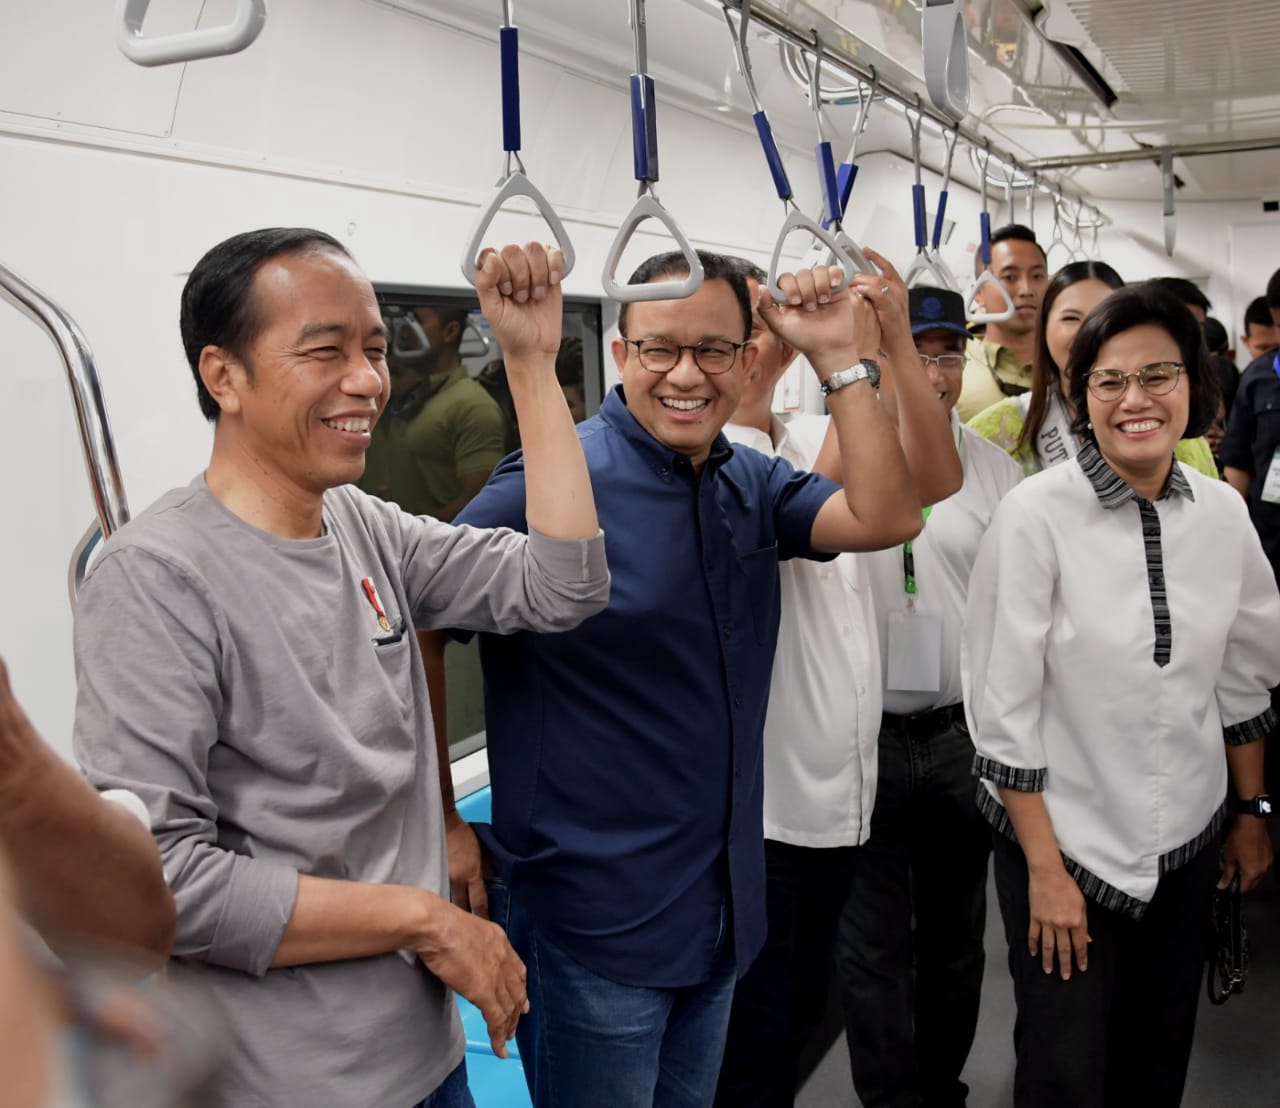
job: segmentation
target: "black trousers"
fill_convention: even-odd
[[[961,718],[938,730],[892,725],[882,727],[879,746],[879,782],[869,841],[860,848],[854,879],[841,920],[837,951],[853,1084],[865,1108],[960,1108],[968,1091],[960,1077],[976,1032],[985,959],[986,883],[991,834],[975,803],[977,783],[971,774],[973,745]]]
[[[1029,955],[1027,941],[1030,917],[1025,856],[1018,845],[997,834],[994,853],[995,878],[1006,934],[1017,1009],[1015,1025],[1015,1108],[1175,1108],[1180,1104],[1188,1065],[1209,937],[1212,894],[1219,872],[1217,843],[1211,844],[1186,865],[1162,877],[1143,918],[1139,921],[1089,903],[1086,910],[1090,937],[1087,971],[1063,981],[1057,971],[1046,976],[1039,958]]]
[[[794,1101],[798,1076],[797,1062],[814,1028],[823,1016],[834,971],[833,952],[837,922],[860,847],[809,848],[765,839],[767,932],[764,948],[735,988],[725,1052],[715,1098],[717,1108],[790,1108]]]

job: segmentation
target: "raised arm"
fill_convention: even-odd
[[[873,550],[894,546],[918,534],[922,526],[921,506],[895,430],[869,382],[860,381],[832,393],[827,399],[839,452],[839,479],[843,489],[824,504],[814,522],[811,541],[814,550],[833,552]],[[762,319],[782,339],[806,355],[821,381],[865,358],[877,359],[881,336],[874,308],[863,297],[830,292],[837,270],[820,267],[780,277],[780,286],[788,297],[788,305],[776,305],[767,289],[762,289],[759,308]]]
[[[866,255],[881,271],[881,275],[858,273],[850,286],[874,307],[881,327],[881,344],[886,356],[881,392],[886,399],[891,392],[895,398],[902,449],[922,505],[934,504],[958,492],[963,482],[963,472],[948,414],[921,363],[911,333],[906,285],[890,261],[869,248]]]
[[[529,529],[560,539],[590,538],[600,532],[585,459],[574,424],[555,374],[555,361],[560,345],[563,307],[560,283],[564,267],[563,255],[533,242],[525,247],[507,246],[500,251],[484,250],[475,284],[482,309],[502,349],[521,437],[526,483],[526,513]]]
[[[124,808],[101,797],[41,739],[11,692],[5,665],[0,660],[0,846],[11,860],[19,901],[32,924],[55,946],[84,941],[118,947],[140,959],[140,968],[156,968],[168,957],[174,939],[175,911],[154,842],[139,820]]]

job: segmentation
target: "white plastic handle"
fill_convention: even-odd
[[[985,324],[1006,322],[1016,314],[1016,305],[1005,287],[988,268],[977,277],[966,296],[966,318],[968,322]],[[973,311],[973,306],[980,289],[987,285],[995,285],[1008,307],[1003,311],[991,313]]]
[[[796,230],[808,230],[828,251],[828,264],[841,266],[842,271],[841,281],[830,290],[838,293],[848,287],[854,273],[859,271],[873,273],[878,272],[850,237],[842,232],[833,233],[830,229],[824,229],[819,222],[808,216],[798,208],[792,208],[783,225],[776,240],[768,272],[767,286],[776,303],[785,304],[787,298],[778,285],[777,280],[782,251],[787,237]]]
[[[955,278],[940,259],[930,252],[922,251],[917,253],[903,280],[909,289],[922,285],[959,292]]]
[[[490,225],[498,212],[509,199],[519,195],[531,199],[550,229],[564,258],[563,279],[572,271],[575,261],[575,252],[563,224],[547,200],[525,174],[515,171],[501,181],[495,193],[478,214],[468,235],[461,263],[462,274],[473,287],[478,272],[477,259]]]
[[[927,90],[934,106],[958,123],[967,114],[970,94],[966,33],[964,18],[964,0],[925,0],[922,16],[922,48]]]
[[[149,39],[143,36],[142,28],[151,0],[117,0],[115,15],[115,30],[117,45],[124,55],[135,64],[148,67],[193,61],[237,53],[252,44],[261,32],[266,20],[266,0],[238,0],[236,15],[231,22],[223,26],[206,28]]]
[[[605,295],[620,303],[681,299],[694,295],[701,286],[705,272],[695,249],[671,216],[652,194],[643,191],[621,225],[606,257],[602,279]],[[665,226],[684,256],[689,268],[689,275],[684,281],[670,280],[638,284],[619,284],[615,272],[624,251],[639,224],[649,218],[656,219]]]

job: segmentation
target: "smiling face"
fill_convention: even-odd
[[[612,349],[624,389],[627,407],[640,425],[656,440],[699,466],[707,459],[712,444],[738,405],[757,351],[749,345],[738,352],[731,369],[716,376],[705,374],[696,364],[691,350],[683,350],[676,365],[668,373],[655,373],[644,368],[633,344],[615,338]],[[635,340],[661,338],[671,343],[689,346],[713,340],[744,342],[742,309],[730,285],[721,278],[706,279],[694,295],[685,299],[632,303],[627,310],[627,339]]]
[[[1059,370],[1062,391],[1065,396],[1068,391],[1066,372],[1072,342],[1086,316],[1114,290],[1102,280],[1090,278],[1078,281],[1064,289],[1054,300],[1045,321],[1045,340],[1051,357]]]
[[[1189,415],[1190,383],[1184,370],[1171,393],[1153,396],[1142,389],[1135,379],[1130,378],[1123,396],[1109,402],[1087,393],[1088,413],[1100,452],[1114,471],[1136,488],[1156,481],[1161,486],[1171,467],[1174,448],[1187,429]],[[1155,362],[1180,362],[1183,358],[1178,344],[1166,330],[1154,324],[1142,324],[1113,336],[1100,347],[1094,369],[1107,368],[1133,373]]]
[[[955,366],[944,369],[940,367],[937,361],[930,361],[927,368],[928,377],[948,413],[954,408],[962,387],[966,338],[955,332],[939,328],[922,332],[913,338],[917,353],[935,358],[942,355],[956,355],[960,360]]]
[[[234,437],[235,449],[278,484],[307,497],[356,480],[363,473],[370,432],[388,397],[389,381],[386,360],[387,335],[371,285],[353,261],[328,251],[286,255],[266,261],[254,275],[251,291],[255,316],[263,323],[241,360],[228,356],[225,380],[209,383],[222,409],[217,433]]]
[[[1011,297],[1016,309],[1013,317],[998,324],[989,324],[989,335],[1027,336],[1034,333],[1041,302],[1049,278],[1044,255],[1036,243],[1012,238],[999,241],[991,246],[991,270]],[[984,286],[979,294],[984,311],[997,314],[1008,308],[996,288]]]

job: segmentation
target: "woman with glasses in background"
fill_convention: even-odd
[[[1081,440],[1069,429],[1073,416],[1069,385],[1064,372],[1075,335],[1090,312],[1114,291],[1124,287],[1124,281],[1112,267],[1102,261],[1080,261],[1067,264],[1057,271],[1045,291],[1039,315],[1031,386],[1029,392],[997,402],[974,417],[968,424],[984,437],[1003,447],[1029,475],[1076,456]],[[1199,437],[1180,441],[1174,453],[1179,460],[1213,478],[1219,474],[1207,441]]]
[[[980,548],[971,581],[966,621],[966,701],[976,753],[980,808],[996,829],[994,867],[1017,1003],[1015,1105],[1076,1108],[1129,1103],[1159,1108],[1180,1103],[1191,1045],[1213,890],[1236,877],[1247,892],[1272,863],[1264,816],[1262,737],[1274,723],[1267,689],[1280,681],[1280,595],[1242,501],[1229,487],[1175,460],[1176,444],[1202,432],[1217,410],[1218,388],[1197,323],[1183,305],[1163,289],[1141,285],[1117,291],[1087,316],[1067,362],[1072,432],[1080,444],[1074,460],[1023,482],[1005,497]]]

